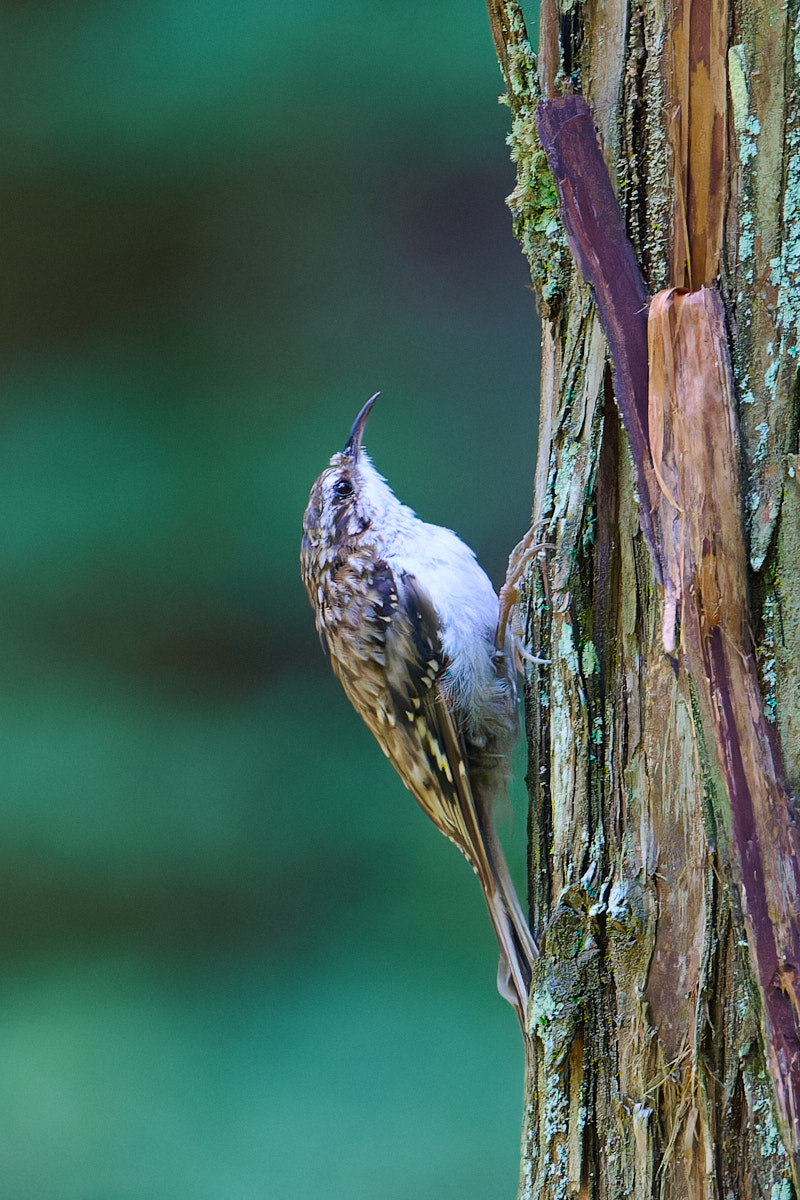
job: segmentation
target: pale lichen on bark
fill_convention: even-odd
[[[519,240],[529,264],[535,293],[542,311],[546,313],[566,286],[572,267],[560,218],[556,186],[536,130],[536,108],[540,97],[535,58],[531,50],[522,13],[516,6],[509,6],[505,66],[508,92],[500,98],[511,110],[511,130],[507,140],[517,172],[516,186],[506,201],[512,213],[514,234]]]
[[[759,620],[756,629],[763,694],[777,731],[789,783],[796,796],[800,791],[800,484],[797,455],[791,454],[786,459],[786,482],[782,498],[781,514],[772,559],[763,572],[757,592]]]
[[[800,36],[797,3],[783,4],[771,0],[738,12],[737,40],[728,53],[733,128],[739,163],[728,216],[727,251],[723,275],[733,330],[733,365],[741,407],[742,434],[748,482],[745,500],[751,566],[758,572],[766,562],[779,518],[785,479],[785,459],[796,437],[796,404],[800,270],[800,119],[798,108],[800,72]]]

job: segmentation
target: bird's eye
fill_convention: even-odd
[[[351,495],[353,491],[352,485],[348,479],[344,478],[339,478],[334,484],[332,489],[335,496],[342,499]]]

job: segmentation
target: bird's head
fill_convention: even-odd
[[[376,393],[364,405],[354,421],[344,448],[331,458],[329,467],[324,470],[313,485],[304,517],[303,526],[306,540],[320,546],[335,546],[359,536],[372,526],[375,517],[380,515],[387,506],[399,504],[382,478],[374,468],[362,445],[365,425],[375,401],[380,393]]]

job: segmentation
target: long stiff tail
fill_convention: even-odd
[[[485,890],[490,917],[498,939],[501,953],[498,971],[498,990],[515,1008],[527,1046],[528,1041],[527,1012],[534,959],[539,956],[539,951],[524,914],[503,853],[495,833],[493,829],[485,839],[495,885],[494,891]]]

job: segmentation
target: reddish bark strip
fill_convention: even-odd
[[[798,886],[798,861],[791,799],[773,770],[778,764],[762,712],[753,652],[746,659],[727,643],[721,625],[711,630],[703,647],[709,694],[714,706],[717,747],[731,805],[734,839],[738,851],[741,888],[750,945],[764,1005],[766,1049],[781,1118],[791,1136],[786,1139],[787,1149],[800,1140],[800,1040],[798,1032],[797,964],[800,960],[796,911],[787,908],[784,886],[789,875],[796,894]],[[741,736],[763,751],[762,762],[767,758],[765,777],[754,781],[741,752]],[[777,902],[782,908],[773,926],[769,909]],[[741,730],[741,701],[746,704],[745,727]],[[748,729],[751,714],[757,718]]]
[[[582,96],[571,95],[540,101],[537,111],[537,129],[558,189],[561,215],[571,251],[586,281],[592,287],[600,320],[607,339],[615,374],[614,391],[631,447],[640,499],[640,524],[653,558],[657,578],[663,583],[662,567],[651,512],[657,496],[648,446],[647,369],[647,309],[649,295],[635,257],[599,146],[590,111]]]
[[[672,288],[653,297],[649,319],[651,448],[661,493],[656,519],[665,556],[666,594],[665,643],[671,648],[675,621],[679,616],[681,643],[700,703],[709,745],[714,744],[731,811],[732,866],[738,878],[752,960],[762,996],[768,1058],[786,1143],[797,1160],[800,1132],[800,852],[793,800],[786,786],[776,744],[764,715],[748,618],[736,410],[722,302],[715,288],[702,288],[689,294]]]
[[[718,274],[727,194],[726,171],[728,0],[668,0],[668,36],[662,54],[663,78],[668,116],[668,133],[673,151],[674,197],[672,282],[692,288],[713,283]]]

